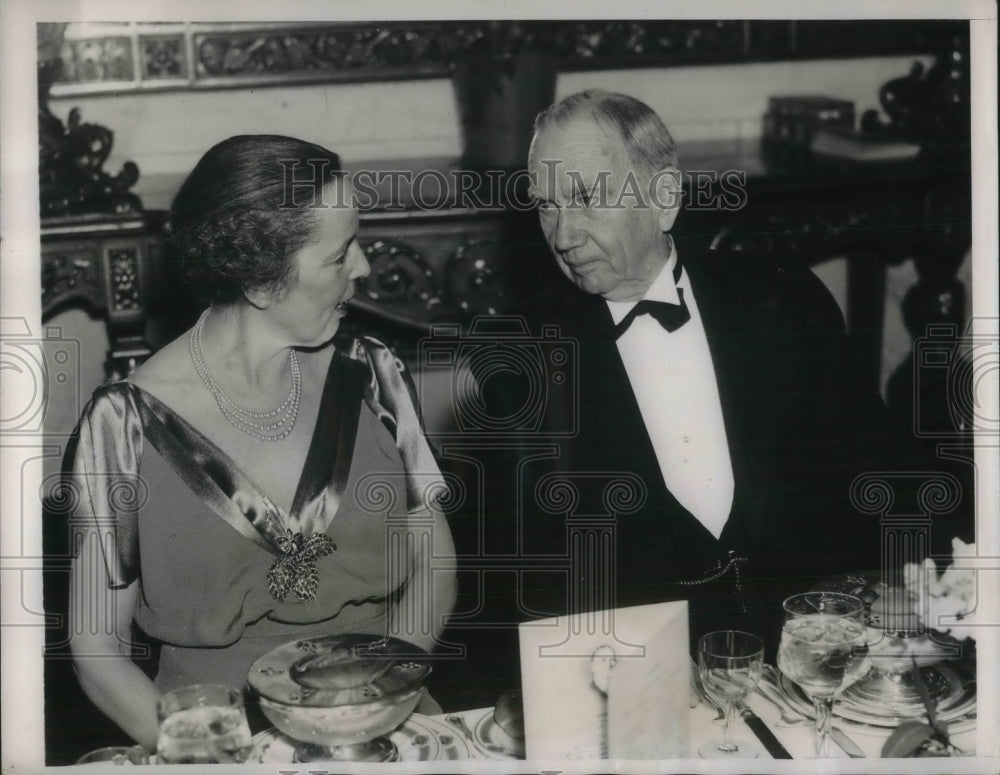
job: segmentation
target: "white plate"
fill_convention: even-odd
[[[389,739],[395,744],[399,752],[399,761],[464,760],[474,758],[472,750],[464,738],[441,721],[414,713],[398,728],[389,735]],[[273,727],[253,737],[254,746],[248,761],[254,763],[292,764],[297,743]]]

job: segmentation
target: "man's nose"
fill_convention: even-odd
[[[559,208],[554,235],[553,247],[559,252],[565,252],[579,246],[586,240],[582,230],[578,227],[577,220],[578,214],[565,208]]]

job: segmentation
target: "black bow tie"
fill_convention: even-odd
[[[678,329],[690,320],[690,314],[685,302],[682,289],[677,289],[680,304],[673,304],[659,301],[643,300],[636,304],[616,327],[616,339],[621,337],[628,329],[637,316],[645,314],[651,315],[667,332],[672,332]]]

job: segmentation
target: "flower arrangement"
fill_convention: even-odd
[[[975,638],[975,628],[960,626],[957,622],[969,620],[976,607],[975,596],[975,569],[956,567],[961,565],[960,558],[976,556],[976,544],[967,544],[957,537],[952,540],[953,563],[938,575],[936,563],[930,558],[925,559],[923,565],[911,564],[904,566],[904,584],[915,600],[915,613],[920,616],[925,625],[940,632],[966,638]],[[946,626],[951,620],[955,620],[956,624]]]
[[[963,567],[960,558],[976,557],[976,544],[967,544],[957,537],[952,540],[953,562],[939,574],[935,561],[928,557],[922,565],[906,564],[903,571],[904,585],[914,602],[914,612],[927,627],[951,636],[975,639],[975,628],[961,626],[957,622],[972,621],[976,607],[975,582],[975,568]],[[946,725],[937,720],[935,702],[931,697],[919,668],[914,658],[911,673],[915,685],[920,693],[927,715],[927,723],[912,720],[899,725],[885,743],[882,752],[883,758],[949,756],[958,752],[950,739]]]

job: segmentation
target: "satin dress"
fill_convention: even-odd
[[[367,337],[332,357],[308,454],[289,514],[275,507],[216,445],[151,394],[125,380],[98,388],[85,410],[66,458],[77,552],[93,552],[93,567],[107,569],[107,586],[118,588],[139,582],[134,623],[161,647],[154,682],[163,691],[198,682],[218,682],[242,687],[252,661],[275,646],[299,638],[350,632],[386,634],[389,602],[406,582],[404,564],[387,556],[390,532],[412,514],[421,513],[444,493],[444,483],[423,432],[414,390],[403,365],[384,345]]]

